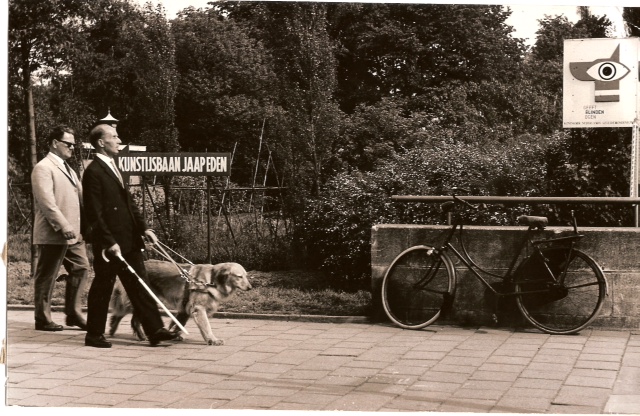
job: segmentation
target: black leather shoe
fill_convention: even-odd
[[[36,323],[35,325],[35,329],[41,331],[47,331],[51,332],[58,331],[62,331],[64,327],[53,322],[49,322],[47,323]]]
[[[108,341],[105,339],[104,335],[98,335],[100,336],[95,335],[87,334],[85,338],[85,346],[95,347],[96,348],[111,348],[112,344]]]
[[[179,334],[177,333],[171,332],[164,328],[159,328],[155,333],[148,337],[149,342],[151,346],[156,346],[159,342],[164,341],[173,340],[177,338]]]
[[[66,319],[66,323],[65,321],[66,326],[74,326],[78,327],[83,330],[87,330],[86,321],[80,317],[74,316],[67,316]]]

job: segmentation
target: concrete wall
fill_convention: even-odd
[[[582,228],[578,231],[586,236],[576,246],[595,259],[603,269],[608,282],[608,295],[599,316],[592,326],[616,328],[640,328],[640,228]],[[415,225],[377,225],[372,228],[372,265],[373,319],[380,321],[387,319],[380,302],[380,287],[385,271],[397,254],[409,247],[420,244],[439,245],[444,238],[448,227]],[[474,260],[481,268],[503,275],[526,233],[524,227],[499,227],[465,226],[465,245]],[[455,300],[451,311],[439,321],[445,323],[469,325],[493,325],[492,316],[495,310],[494,293],[487,292],[481,282],[461,264],[454,255],[450,255],[457,269],[458,285]],[[517,326],[528,325],[513,302],[501,301],[498,311],[499,326]],[[572,232],[568,227],[550,227],[545,231],[537,232],[536,238],[546,238]],[[457,236],[454,245],[458,248]],[[490,282],[499,282],[494,277]]]

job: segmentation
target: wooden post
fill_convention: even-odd
[[[212,260],[211,251],[211,177],[207,175],[206,179],[207,183],[207,254],[207,263],[211,264]]]

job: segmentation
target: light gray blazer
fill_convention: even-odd
[[[33,244],[73,244],[82,240],[81,231],[81,217],[82,185],[75,172],[71,170],[75,185],[71,180],[65,167],[49,154],[33,168],[31,176],[35,215],[33,234]],[[74,230],[78,238],[69,241],[64,238],[63,231]]]

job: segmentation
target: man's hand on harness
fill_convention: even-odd
[[[144,236],[146,241],[153,245],[157,245],[158,243],[158,239],[153,230],[149,229],[147,229],[146,231],[145,229]]]

